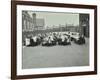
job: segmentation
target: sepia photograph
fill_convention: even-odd
[[[22,13],[22,51],[22,68],[25,69],[36,68],[40,68],[59,67],[64,67],[83,66],[89,66],[89,26],[89,14],[81,13],[77,13],[59,12],[48,12],[44,11],[38,12],[40,11],[35,11],[23,10]]]

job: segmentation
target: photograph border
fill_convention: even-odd
[[[22,79],[37,78],[41,78],[50,77],[54,77],[69,76],[73,76],[84,75],[88,75],[97,74],[97,6],[95,5],[87,5],[77,4],[73,4],[57,3],[41,2],[25,1],[11,1],[11,79],[13,80],[18,79]],[[69,8],[73,8],[88,9],[94,9],[94,71],[90,71],[78,72],[62,73],[53,73],[43,74],[39,74],[23,75],[17,75],[17,15],[16,17],[17,13],[17,5],[27,5],[36,6],[40,6],[55,7]]]

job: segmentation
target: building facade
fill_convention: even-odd
[[[36,13],[33,13],[31,18],[30,13],[29,15],[28,11],[22,11],[22,30],[25,31],[31,31],[41,29],[45,28],[44,27],[44,22],[45,24],[44,19],[36,18]]]
[[[79,26],[66,26],[66,30],[72,32],[79,32]]]
[[[22,11],[22,30],[25,31],[29,31],[33,29],[34,27],[34,23],[31,21],[33,21],[31,17],[30,16],[27,11]]]
[[[80,23],[79,21],[80,30],[79,30],[81,34],[82,34],[86,37],[89,37],[89,14],[79,14],[79,19]]]

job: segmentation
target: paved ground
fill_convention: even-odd
[[[49,47],[44,47],[40,46],[34,47],[25,47],[23,48],[22,59],[22,67],[23,69],[36,68],[40,68],[55,67],[61,67],[76,66],[84,66],[89,65],[89,39],[86,39],[86,44],[82,45],[78,45],[72,42],[72,44],[71,45],[63,46],[58,46],[60,45]]]

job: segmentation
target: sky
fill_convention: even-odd
[[[62,12],[64,13],[58,12],[40,12],[28,11],[28,12],[32,18],[32,13],[36,13],[36,18],[41,18],[45,20],[45,27],[48,27],[46,26],[51,27],[54,25],[55,26],[64,25],[68,24],[66,25],[72,25],[76,26],[79,25],[79,14],[77,13],[66,13]]]

